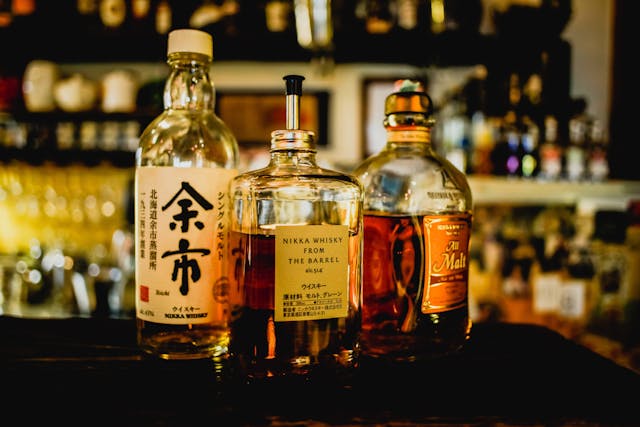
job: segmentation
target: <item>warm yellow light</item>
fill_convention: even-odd
[[[431,8],[432,32],[437,33],[442,32],[445,28],[445,17],[444,0],[431,0]]]

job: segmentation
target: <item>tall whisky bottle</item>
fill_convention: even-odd
[[[362,187],[354,176],[320,167],[316,161],[315,133],[300,128],[299,109],[303,76],[288,75],[283,78],[286,82],[286,129],[271,132],[270,161],[266,167],[246,172],[236,177],[230,187],[232,203],[231,210],[232,247],[234,274],[231,278],[232,316],[231,355],[238,363],[241,374],[248,381],[258,381],[273,377],[296,379],[317,378],[348,378],[358,365],[361,304]]]
[[[364,185],[363,294],[361,343],[363,356],[399,361],[411,361],[443,356],[461,349],[469,337],[472,326],[468,306],[468,258],[472,217],[472,195],[465,175],[450,162],[435,151],[431,143],[431,130],[434,123],[432,102],[418,81],[398,80],[394,92],[386,97],[384,125],[387,133],[387,143],[381,151],[365,159],[353,172]]]
[[[167,359],[190,359],[227,355],[229,337],[228,318],[227,246],[229,242],[229,214],[228,183],[238,172],[238,145],[234,134],[215,113],[215,89],[209,74],[212,57],[212,39],[209,33],[192,29],[178,29],[168,33],[168,62],[170,69],[163,93],[164,110],[142,132],[136,155],[135,187],[136,281],[136,312],[139,344],[145,352]]]

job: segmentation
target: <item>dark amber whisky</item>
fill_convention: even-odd
[[[231,353],[239,359],[249,377],[258,378],[286,375],[291,373],[308,376],[317,375],[314,371],[335,372],[342,369],[350,370],[358,361],[360,318],[358,289],[351,287],[351,293],[344,298],[327,292],[321,281],[310,279],[323,273],[324,265],[332,262],[332,256],[321,255],[324,261],[314,255],[304,260],[307,265],[303,270],[302,277],[291,277],[291,283],[301,291],[279,291],[276,285],[276,239],[275,235],[247,234],[233,232],[231,238],[236,256],[232,260],[231,270],[236,272],[233,281],[242,285],[230,292],[237,297],[233,316]],[[357,272],[360,261],[355,250],[347,260],[350,271]],[[361,237],[352,235],[350,245],[357,245]],[[281,308],[276,301],[277,293],[282,293]],[[336,311],[346,316],[327,315]],[[276,312],[282,312],[282,318],[278,318]],[[349,292],[348,286],[343,286],[344,291]]]
[[[425,354],[438,355],[449,353],[460,349],[468,337],[470,329],[467,288],[468,276],[468,248],[470,225],[468,216],[396,216],[365,214],[364,218],[363,281],[368,284],[363,296],[362,344],[369,355],[389,357],[400,360],[411,360]]]
[[[232,311],[230,352],[245,377],[256,379],[273,377],[316,378],[343,372],[349,375],[358,365],[361,310],[362,190],[360,182],[353,176],[317,166],[314,133],[299,128],[299,98],[301,94],[302,76],[287,76],[287,129],[272,131],[270,162],[266,167],[239,175],[231,182],[231,262],[230,300]]]
[[[466,176],[450,162],[438,154],[431,145],[432,102],[417,81],[397,81],[396,91],[386,97],[384,126],[387,133],[387,142],[381,151],[364,160],[354,172],[364,185],[363,294],[362,351],[364,355],[398,361],[410,361],[442,356],[461,349],[469,337],[471,325],[468,303],[468,259],[472,214],[472,197]]]

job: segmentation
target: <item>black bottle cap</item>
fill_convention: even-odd
[[[282,78],[286,81],[286,95],[296,95],[300,96],[302,93],[302,82],[305,78],[299,75],[287,75]]]

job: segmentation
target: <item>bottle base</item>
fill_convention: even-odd
[[[138,336],[138,344],[142,351],[148,355],[167,360],[214,359],[223,359],[228,357],[229,341],[229,337],[227,333],[220,333],[205,329],[199,330],[164,332]]]
[[[362,349],[362,356],[375,359],[385,360],[402,363],[436,359],[460,352],[468,340],[468,335],[463,338],[454,341],[450,340],[442,340],[417,337],[414,335],[389,335],[363,332],[361,341]]]
[[[352,377],[359,365],[359,354],[351,350],[344,350],[338,354],[323,356],[319,358],[308,356],[300,356],[287,360],[280,360],[275,358],[258,360],[241,356],[236,357],[230,356],[234,359],[244,383],[259,383],[267,381],[280,381],[289,378],[300,380],[317,382],[338,381],[345,381]]]

